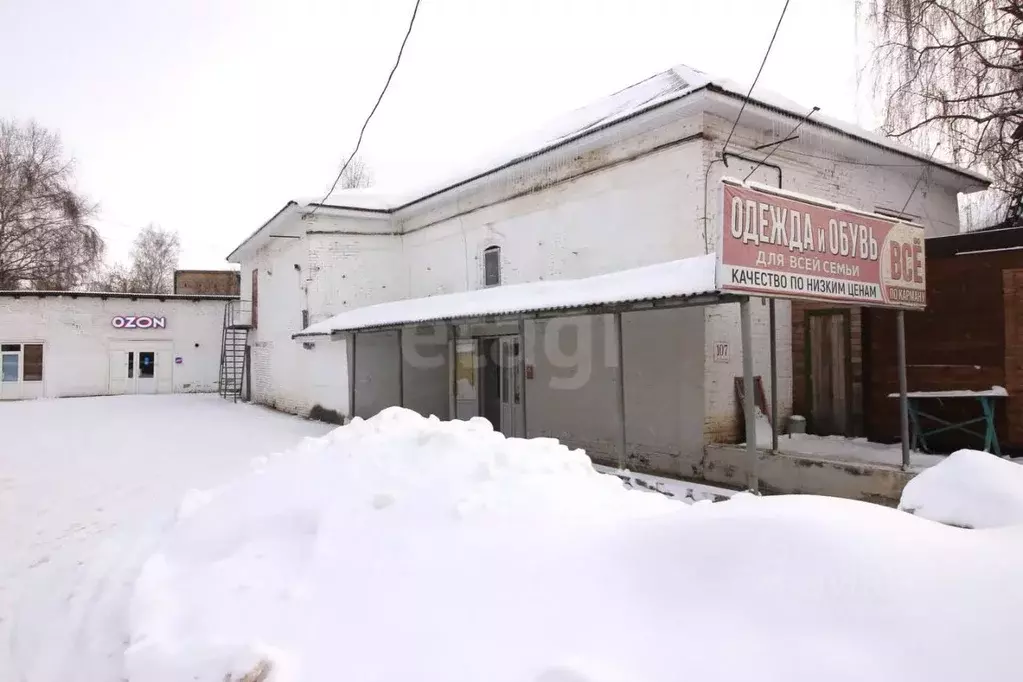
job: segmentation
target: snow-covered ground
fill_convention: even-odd
[[[1023,465],[985,452],[970,450],[960,450],[950,455],[941,463],[924,471],[909,481],[902,494],[899,509],[936,521],[967,528],[990,528],[1023,524]]]
[[[439,422],[393,407],[367,421],[358,420],[284,456],[269,458],[258,470],[220,489],[188,498],[134,585],[124,673],[129,682],[160,682],[265,679],[269,682],[331,682],[338,680],[460,682],[662,682],[678,680],[999,682],[1019,676],[1017,634],[1023,603],[1018,567],[1023,564],[1023,525],[973,532],[868,503],[811,496],[755,497],[742,492],[723,502],[686,504],[663,495],[627,489],[619,478],[594,471],[587,456],[548,439],[507,440],[483,421]]]
[[[0,682],[191,682],[333,682],[337,680],[460,682],[664,682],[678,680],[1000,682],[1018,676],[1017,634],[1023,602],[1018,576],[1023,560],[1023,524],[971,531],[867,503],[812,496],[755,497],[743,492],[717,503],[690,484],[595,470],[587,456],[549,439],[506,439],[483,420],[440,422],[397,408],[338,429],[212,398],[181,396],[0,404],[0,538],[3,542]],[[674,496],[642,490],[671,485]]]
[[[883,444],[871,442],[864,438],[850,438],[842,436],[821,436],[805,434],[780,434],[778,440],[778,452],[846,462],[859,462],[901,467],[902,461],[901,443]],[[772,432],[770,423],[766,415],[758,409],[756,423],[757,446],[761,449],[770,449],[772,445]],[[940,463],[946,457],[913,451],[910,455],[910,465],[912,469],[920,470]]]
[[[118,680],[127,624],[119,622],[136,569],[160,535],[155,531],[170,521],[181,498],[192,488],[210,488],[247,471],[251,458],[291,448],[306,436],[321,436],[333,427],[278,414],[258,407],[229,403],[215,396],[135,396],[0,403],[0,679],[4,682],[80,680],[103,682]]]

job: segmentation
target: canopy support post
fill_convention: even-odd
[[[897,345],[899,392],[900,426],[902,461],[902,469],[907,471],[910,467],[910,452],[907,384],[908,386],[905,332],[905,313],[902,309],[897,311]]]
[[[774,298],[769,298],[770,364],[771,402],[772,453],[778,453],[778,401],[776,324],[776,302]]]
[[[758,492],[759,485],[755,414],[752,337],[750,300],[747,295],[739,301],[744,385],[743,399],[743,407],[746,437],[746,448],[749,461],[749,477],[748,488],[754,493]]]
[[[522,434],[523,438],[529,438],[528,427],[527,402],[526,361],[525,319],[520,316],[518,324],[519,348],[518,359],[521,402],[520,408],[521,412]]]
[[[397,331],[398,357],[398,405],[404,408],[404,327],[399,327]]]
[[[449,410],[449,420],[457,420],[457,325],[451,324],[448,328],[450,383]]]
[[[626,444],[626,418],[625,401],[622,315],[620,311],[613,314],[613,320],[615,328],[616,346],[616,356],[617,360],[615,372],[616,386],[616,406],[618,423],[617,444],[617,462],[619,470],[624,470],[627,461]]]
[[[356,396],[356,340],[357,334],[352,331],[348,336],[349,382],[349,421],[355,418]]]

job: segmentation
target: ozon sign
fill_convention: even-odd
[[[925,243],[924,228],[918,225],[835,205],[826,201],[724,181],[722,243],[719,252],[718,282],[720,290],[789,298],[848,302],[852,304],[914,309],[922,309],[926,306]]]
[[[166,329],[166,318],[162,316],[157,317],[151,316],[115,316],[111,322],[112,326],[119,329]]]

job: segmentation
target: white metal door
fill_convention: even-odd
[[[157,393],[164,394],[173,392],[173,380],[174,356],[173,352],[167,351],[158,351],[156,354],[156,366],[155,370],[156,388]]]
[[[500,424],[502,433],[508,437],[515,437],[522,436],[521,415],[521,396],[522,384],[519,341],[518,336],[506,337],[500,338],[501,414]]]
[[[134,393],[134,383],[133,378],[129,380],[129,361],[134,368],[134,359],[131,352],[127,352],[122,350],[111,350],[109,353],[109,392],[115,395],[127,393]]]
[[[136,360],[135,372],[136,376],[136,387],[135,392],[142,394],[150,394],[157,393],[157,361],[158,355],[155,351],[147,350],[143,350],[135,352]]]

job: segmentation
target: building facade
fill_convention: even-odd
[[[217,390],[225,303],[233,297],[212,297],[98,293],[10,291],[0,293],[0,400],[148,393],[213,392]]]
[[[746,179],[871,211],[898,210],[920,218],[931,236],[958,233],[958,193],[984,189],[984,178],[938,164],[840,122],[809,119],[796,139],[781,144],[763,160],[809,110],[772,96],[750,101],[725,153],[722,146],[743,103],[744,89],[679,66],[575,113],[535,138],[540,141],[456,178],[398,196],[357,190],[335,194],[323,205],[298,200],[289,203],[229,256],[242,270],[242,299],[252,302],[256,322],[250,336],[253,400],[302,414],[318,407],[365,417],[399,400],[421,412],[450,417],[452,401],[460,418],[480,414],[497,423],[502,409],[516,410],[515,389],[528,393],[529,436],[551,436],[586,449],[598,459],[611,459],[614,438],[609,316],[597,315],[528,323],[524,350],[516,347],[512,329],[483,326],[462,330],[456,359],[445,357],[446,330],[434,328],[403,335],[405,357],[428,358],[394,367],[396,333],[360,334],[353,353],[359,358],[355,406],[350,404],[349,363],[353,351],[345,337],[294,340],[295,333],[338,313],[377,303],[528,282],[584,277],[715,252],[720,226],[722,177]],[[705,442],[735,442],[741,432],[735,378],[742,375],[738,317],[733,305],[626,314],[623,327],[623,358],[629,466],[671,473],[685,472],[685,462],[701,457]],[[778,388],[782,417],[791,413],[793,392],[792,305],[777,302]],[[754,364],[769,393],[768,306],[759,298],[753,307]],[[502,360],[525,352],[526,377],[500,371]],[[454,372],[458,396],[423,388]]]

